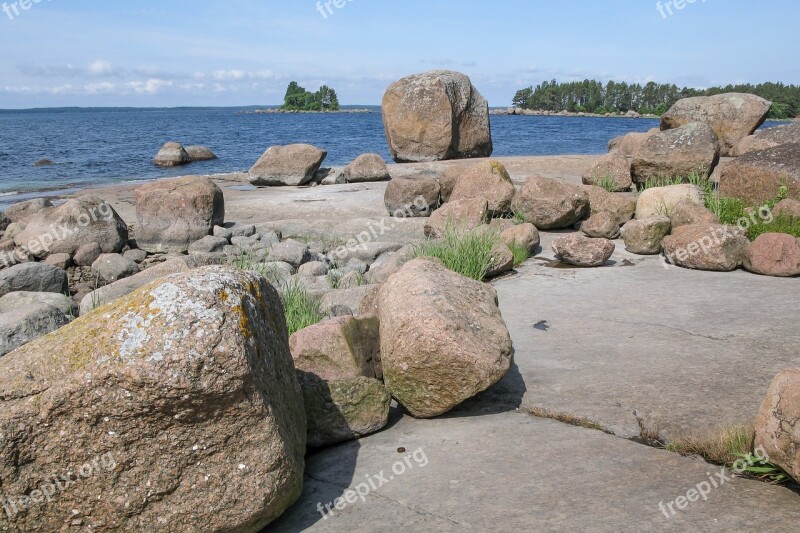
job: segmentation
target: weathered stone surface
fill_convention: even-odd
[[[627,191],[632,187],[631,169],[631,165],[626,155],[618,150],[603,157],[590,169],[583,175],[582,180],[583,184],[588,185],[599,185],[602,183],[613,184],[613,192],[618,192]]]
[[[430,161],[490,156],[493,150],[487,101],[474,87],[467,76],[453,71],[433,71],[406,77],[389,86],[383,98],[382,107],[385,131],[391,155],[396,162]]]
[[[777,197],[781,186],[786,186],[788,190],[788,197],[795,200],[800,200],[800,143],[789,143],[765,150],[750,153],[733,161],[725,166],[720,177],[720,196],[741,199],[746,203],[752,206],[760,205]]]
[[[661,130],[669,130],[681,127],[690,123],[699,122],[709,125],[720,140],[721,155],[727,156],[735,144],[745,137],[751,134],[765,121],[772,104],[768,101],[755,95],[739,93],[727,93],[706,97],[695,97],[682,99],[675,103],[661,118]]]
[[[800,201],[787,198],[778,202],[772,212],[775,217],[780,216],[800,218]]]
[[[566,228],[585,217],[589,212],[589,196],[579,187],[553,179],[542,177],[533,177],[528,179],[521,189],[517,192],[513,204],[513,209],[540,230],[548,230]]]
[[[718,217],[706,207],[688,199],[682,199],[675,205],[670,214],[671,227],[676,228],[682,226],[695,224],[706,223],[716,224],[720,223]]]
[[[419,176],[412,178],[395,178],[388,183],[384,197],[384,203],[390,215],[397,218],[416,217],[428,217],[439,204],[440,187],[438,182],[435,178],[428,176]]]
[[[800,122],[792,122],[794,123],[758,130],[752,135],[742,139],[732,148],[731,155],[734,157],[739,157],[751,152],[763,150],[775,147],[780,145],[800,142]]]
[[[588,195],[590,204],[590,215],[594,215],[601,212],[606,212],[610,213],[616,217],[621,225],[634,217],[636,210],[636,198],[629,194],[620,194],[610,193],[599,186],[585,185],[580,188]]]
[[[56,253],[66,253],[73,255],[82,245],[97,242],[104,253],[115,253],[120,251],[128,241],[128,233],[127,226],[122,220],[110,204],[94,196],[83,196],[69,200],[61,206],[41,209],[28,220],[24,230],[14,237],[18,246],[25,246],[36,258],[43,258]]]
[[[432,238],[439,238],[444,236],[449,228],[459,232],[466,232],[489,222],[488,204],[485,199],[477,198],[470,198],[456,201],[452,200],[435,211],[426,222],[424,229],[425,236]]]
[[[143,262],[147,259],[148,255],[144,250],[136,249],[127,250],[123,255],[138,264]]]
[[[491,261],[485,278],[490,279],[501,275],[512,270],[514,267],[514,257],[509,247],[503,242],[499,242],[492,247],[491,254]]]
[[[671,227],[670,219],[665,216],[659,215],[655,215],[648,217],[629,221],[624,225],[621,231],[621,235],[625,243],[626,250],[632,253],[640,255],[655,255],[660,253],[662,249],[662,240],[669,234]]]
[[[351,183],[383,181],[391,178],[386,163],[380,155],[372,153],[360,155],[353,161],[345,167],[343,174],[346,182]]]
[[[391,396],[385,386],[376,379],[362,377],[325,381],[304,372],[299,372],[308,424],[308,448],[327,446],[348,440],[357,439],[376,432],[387,426],[391,400]]]
[[[103,254],[91,265],[92,273],[105,283],[112,283],[121,279],[129,277],[139,272],[139,267],[135,262],[119,254]]]
[[[490,216],[500,216],[510,211],[516,190],[506,169],[500,162],[491,160],[478,163],[464,171],[457,180],[448,201],[476,198],[487,200]]]
[[[273,245],[269,252],[268,258],[270,262],[284,262],[289,264],[296,269],[302,264],[308,260],[309,252],[308,245],[294,240],[288,240],[283,242]]]
[[[663,187],[653,187],[642,192],[637,199],[636,208],[636,219],[648,218],[657,215],[670,217],[678,204],[683,201],[688,201],[699,206],[704,206],[704,194],[701,188],[695,185],[687,184],[680,184]]]
[[[221,189],[208,178],[199,176],[186,176],[177,179],[156,181],[137,188],[135,192],[137,221],[136,230],[136,242],[138,247],[150,253],[186,253],[191,243],[211,234],[214,226],[223,224],[225,213],[224,197]]]
[[[687,177],[694,173],[708,178],[719,161],[720,153],[719,141],[711,127],[702,122],[693,122],[677,128],[661,132],[650,137],[634,155],[631,167],[631,173],[634,183],[643,185],[647,180],[667,177]]]
[[[184,148],[191,162],[214,160],[218,158],[208,147],[200,145],[191,145]]]
[[[192,160],[180,143],[172,142],[168,142],[160,149],[153,161],[154,166],[169,167],[181,166],[190,163]]]
[[[512,223],[511,227],[506,228],[500,234],[500,238],[506,245],[510,246],[514,245],[523,247],[532,255],[536,250],[540,243],[540,235],[538,230],[533,224],[525,223],[516,225]]]
[[[133,275],[92,291],[82,298],[80,304],[80,314],[85,315],[96,308],[114,301],[162,277],[172,274],[183,272],[189,269],[185,261],[178,259],[170,259]]]
[[[74,263],[70,255],[65,253],[61,253],[59,254],[52,254],[47,257],[44,261],[45,263],[60,269],[65,270],[70,267]]]
[[[77,315],[78,311],[75,307],[75,305],[71,298],[64,294],[51,292],[33,292],[20,291],[8,293],[0,299],[0,313],[8,313],[21,308],[32,307],[40,305],[45,305],[54,307],[66,315]]]
[[[783,469],[796,480],[800,480],[800,432],[797,426],[797,421],[800,417],[800,368],[789,368],[778,374],[770,386],[765,399],[760,409],[756,423],[756,436],[755,445],[763,448],[771,463]]]
[[[54,473],[81,472],[80,465],[95,463],[91,472],[45,505],[33,505],[11,520],[16,531],[60,531],[66,517],[79,517],[82,527],[99,530],[144,531],[208,530],[257,531],[280,515],[301,493],[306,439],[305,415],[300,390],[288,348],[286,327],[278,293],[262,278],[227,267],[211,267],[188,273],[177,274],[142,289],[0,359],[0,428],[16,428],[13,436],[4,430],[0,439],[0,471],[6,496],[28,495]],[[13,457],[26,457],[24,465]]]
[[[748,246],[743,268],[751,272],[768,276],[787,277],[800,276],[800,240],[791,235],[779,233],[766,233],[759,236]]]
[[[664,253],[670,263],[681,267],[700,270],[721,271],[730,271],[740,267],[745,259],[749,242],[741,230],[735,227],[718,224],[697,224],[676,228],[673,234],[663,239],[662,244]]]
[[[586,221],[582,222],[580,229],[587,236],[591,238],[614,239],[620,237],[620,223],[618,218],[610,212],[600,212],[589,217]]]
[[[295,186],[304,185],[311,182],[328,153],[308,144],[294,144],[285,146],[272,146],[267,150],[249,171],[249,180],[251,184],[258,186],[267,186],[286,185]]]
[[[378,241],[372,242],[367,241],[359,243],[355,242],[350,242],[331,251],[329,255],[332,260],[340,264],[345,264],[355,260],[361,261],[365,264],[371,264],[382,254],[396,251],[403,247],[402,243],[394,242],[384,242]]]
[[[53,207],[52,203],[49,199],[43,198],[38,198],[32,200],[16,203],[6,208],[3,213],[5,217],[14,223],[25,222],[36,213],[44,209]]]
[[[312,261],[301,265],[298,269],[298,274],[305,275],[315,276],[319,276],[326,275],[329,270],[328,264],[324,262],[318,261]]]
[[[415,248],[411,245],[407,245],[397,251],[383,254],[371,265],[369,271],[365,274],[366,278],[370,283],[375,284],[383,283],[393,274],[399,270],[402,266],[413,258],[415,254]]]
[[[76,265],[80,267],[89,267],[104,253],[98,242],[92,242],[81,245],[76,251],[73,258]]]
[[[289,340],[289,346],[297,370],[313,374],[322,380],[330,381],[361,376],[379,379],[383,376],[380,353],[379,322],[377,315],[367,315],[356,318],[345,316],[329,319],[294,333]]]
[[[56,307],[48,304],[26,302],[26,306],[10,309],[6,312],[0,312],[0,357],[40,337],[57,330],[70,322],[71,318]],[[6,296],[11,296],[19,293],[11,293]]]
[[[448,411],[465,400],[495,384],[508,372],[511,360],[511,342],[508,331],[497,307],[496,291],[489,286],[463,277],[448,270],[438,261],[415,259],[405,265],[380,288],[377,299],[380,316],[381,353],[385,383],[394,397],[415,417],[435,417]]]
[[[609,151],[618,151],[624,155],[630,157],[637,153],[643,144],[653,135],[660,133],[660,128],[653,128],[645,132],[632,132],[622,136],[617,137],[611,140],[608,145]]]
[[[609,259],[615,250],[615,246],[613,242],[607,239],[599,238],[591,238],[576,233],[557,238],[554,242],[552,248],[558,259],[565,263],[576,266],[583,267],[598,267],[604,265]]]
[[[49,292],[61,294],[67,293],[69,288],[67,275],[65,271],[47,264],[33,262],[18,264],[0,271],[0,297],[10,292]]]
[[[440,190],[442,204],[448,202],[458,181],[464,172],[464,167],[459,165],[457,166],[449,166],[445,168],[439,176],[438,179],[441,191]]]
[[[334,317],[345,316],[349,315],[354,316],[361,314],[361,310],[362,304],[369,293],[379,285],[373,284],[369,284],[347,289],[340,289],[328,292],[323,297],[320,303],[320,310],[324,315]]]

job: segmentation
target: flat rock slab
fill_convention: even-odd
[[[565,268],[553,260],[549,244],[555,234],[543,234],[543,254],[519,267],[519,274],[496,282],[501,311],[512,335],[519,375],[511,374],[488,394],[486,401],[514,404],[522,394],[523,409],[536,407],[591,420],[624,438],[641,435],[640,423],[666,437],[681,431],[705,432],[729,423],[753,422],[771,381],[782,369],[798,365],[797,347],[800,343],[800,309],[797,305],[796,280],[762,277],[741,270],[729,273],[701,272],[665,265],[660,256],[637,256],[626,252],[620,240],[611,261],[613,266],[596,269]]]
[[[423,421],[404,417],[391,429],[355,442],[324,450],[308,458],[302,499],[265,531],[286,532],[315,531],[362,531],[366,532],[423,531],[452,532],[477,531],[795,531],[800,515],[796,494],[787,489],[735,478],[710,491],[706,500],[698,500],[672,515],[666,505],[721,471],[698,460],[644,446],[594,430],[579,428],[513,411],[491,415],[456,417]],[[318,510],[370,479],[377,488],[366,495],[325,519]],[[401,475],[392,472],[398,460],[407,467]],[[662,501],[670,519],[658,508]],[[403,458],[419,452],[406,463]]]

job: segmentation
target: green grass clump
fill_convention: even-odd
[[[751,226],[748,230],[747,236],[750,240],[754,240],[759,236],[766,233],[785,233],[800,239],[800,218],[781,215],[776,217],[770,222],[765,221]]]
[[[308,294],[307,290],[303,286],[296,282],[292,282],[285,285],[280,292],[281,299],[283,303],[285,316],[289,335],[320,322],[325,318],[320,309],[320,301]]]
[[[464,232],[449,227],[445,232],[444,238],[425,242],[419,245],[415,252],[415,257],[431,257],[440,259],[446,268],[465,276],[480,281],[484,280],[492,262],[492,249],[500,240],[498,234],[485,228]]]
[[[328,285],[332,289],[339,289],[341,285],[341,281],[344,275],[341,270],[335,269],[328,272],[326,277]]]
[[[512,242],[509,246],[509,250],[510,249],[514,258],[514,267],[518,267],[530,258],[530,255],[527,247],[517,244],[516,242]]]
[[[613,193],[617,191],[617,184],[615,179],[613,175],[607,174],[599,178],[594,180],[594,185],[598,186],[602,188],[608,192]]]
[[[706,172],[698,170],[692,172],[686,176],[676,175],[677,176],[661,175],[647,179],[644,183],[638,185],[639,193],[651,188],[662,187],[683,184],[690,184],[698,186],[706,192],[713,191],[714,189],[713,185],[709,179]]]

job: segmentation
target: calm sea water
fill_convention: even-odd
[[[363,152],[376,152],[389,159],[379,107],[367,114],[245,114],[246,108],[193,108],[188,109],[56,109],[25,111],[0,111],[0,209],[14,202],[42,195],[62,194],[67,190],[132,181],[149,180],[192,173],[206,174],[247,170],[270,145],[308,142],[329,152],[325,165],[344,165]],[[605,153],[608,139],[632,131],[644,131],[658,124],[657,120],[521,116],[492,116],[492,130],[496,156]],[[170,140],[191,144],[208,145],[220,159],[172,169],[159,169],[150,163],[160,146]],[[53,166],[33,167],[35,161],[46,158],[56,162]]]

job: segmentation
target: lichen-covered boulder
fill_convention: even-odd
[[[490,156],[493,150],[487,101],[472,84],[468,77],[460,73],[449,71],[432,71],[406,77],[389,86],[383,98],[382,108],[385,131],[392,158],[398,162],[430,161]]]
[[[478,163],[464,170],[457,180],[447,201],[477,198],[485,199],[488,203],[490,216],[500,216],[510,211],[512,202],[516,193],[516,190],[506,169],[499,161],[490,160]]]
[[[146,184],[136,189],[135,196],[137,221],[136,230],[136,243],[139,248],[150,253],[187,253],[190,244],[212,233],[214,227],[224,223],[225,209],[223,193],[219,187],[207,177],[197,176],[187,176],[179,178],[159,181]]]
[[[512,344],[509,333],[497,306],[497,293],[491,286],[466,278],[448,270],[437,260],[416,259],[407,263],[378,290],[377,298],[380,320],[381,353],[385,382],[392,395],[415,417],[426,418],[438,416],[500,381],[510,369]]]
[[[733,146],[743,138],[753,133],[766,119],[771,107],[772,103],[756,95],[739,93],[726,93],[708,97],[702,96],[682,99],[675,103],[661,118],[661,130],[668,130],[681,127],[687,124],[695,122],[705,123],[711,127],[719,139],[721,147],[721,155],[728,156]]]
[[[640,219],[631,220],[622,227],[621,234],[627,251],[640,255],[655,255],[661,252],[663,239],[669,234],[671,227],[670,218],[660,215],[653,215],[653,216]]]
[[[258,531],[273,520],[298,498],[302,489],[306,432],[302,398],[288,346],[288,336],[279,295],[263,278],[228,267],[211,267],[170,276],[147,286],[3,357],[0,361],[0,470],[5,496],[18,497],[52,489],[53,475],[81,474],[82,479],[45,503],[40,492],[38,501],[10,519],[14,531],[61,531],[66,520],[87,530],[150,531]]]

